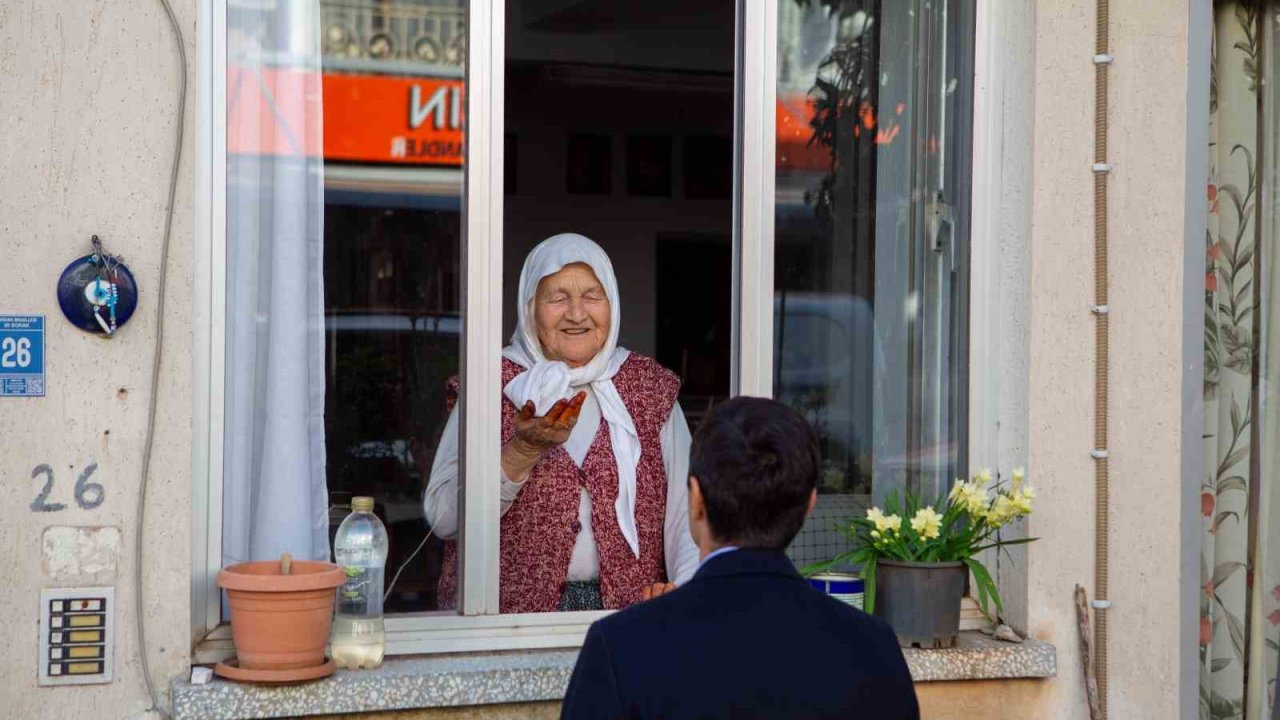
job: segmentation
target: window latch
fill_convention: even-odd
[[[927,231],[930,239],[932,249],[936,252],[943,251],[942,227],[945,222],[949,227],[954,224],[955,214],[954,207],[944,201],[942,193],[938,191],[925,208],[925,218]]]

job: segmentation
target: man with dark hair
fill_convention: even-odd
[[[737,398],[715,408],[695,435],[691,451],[689,490],[689,527],[703,561],[692,580],[678,589],[652,588],[653,599],[596,622],[589,631],[563,704],[562,718],[572,720],[604,718],[829,718],[881,720],[917,720],[919,715],[914,687],[894,634],[887,624],[809,587],[784,553],[814,505],[820,462],[816,437],[807,423],[792,409],[771,399]]]

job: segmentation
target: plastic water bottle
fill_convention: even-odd
[[[388,536],[382,521],[373,513],[374,501],[369,497],[353,497],[352,512],[341,523],[335,537],[334,552],[336,562],[346,572],[346,582],[339,588],[331,638],[331,656],[338,668],[375,668],[381,665],[385,652],[385,637],[383,615],[384,569],[388,551]]]

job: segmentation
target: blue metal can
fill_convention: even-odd
[[[860,578],[851,574],[837,573],[824,573],[809,577],[808,581],[811,586],[835,598],[861,610],[864,606],[864,581]]]

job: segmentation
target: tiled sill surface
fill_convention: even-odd
[[[175,680],[172,690],[174,720],[236,720],[439,707],[454,707],[561,699],[578,653],[573,650],[545,650],[459,655],[391,658],[374,671],[340,671],[330,678],[306,685],[271,687],[236,684],[217,679],[201,687]],[[999,642],[977,633],[965,632],[955,649],[904,651],[913,677],[917,682],[1033,678],[1046,678],[1056,675],[1056,649],[1050,644],[1030,639],[1021,644]]]

